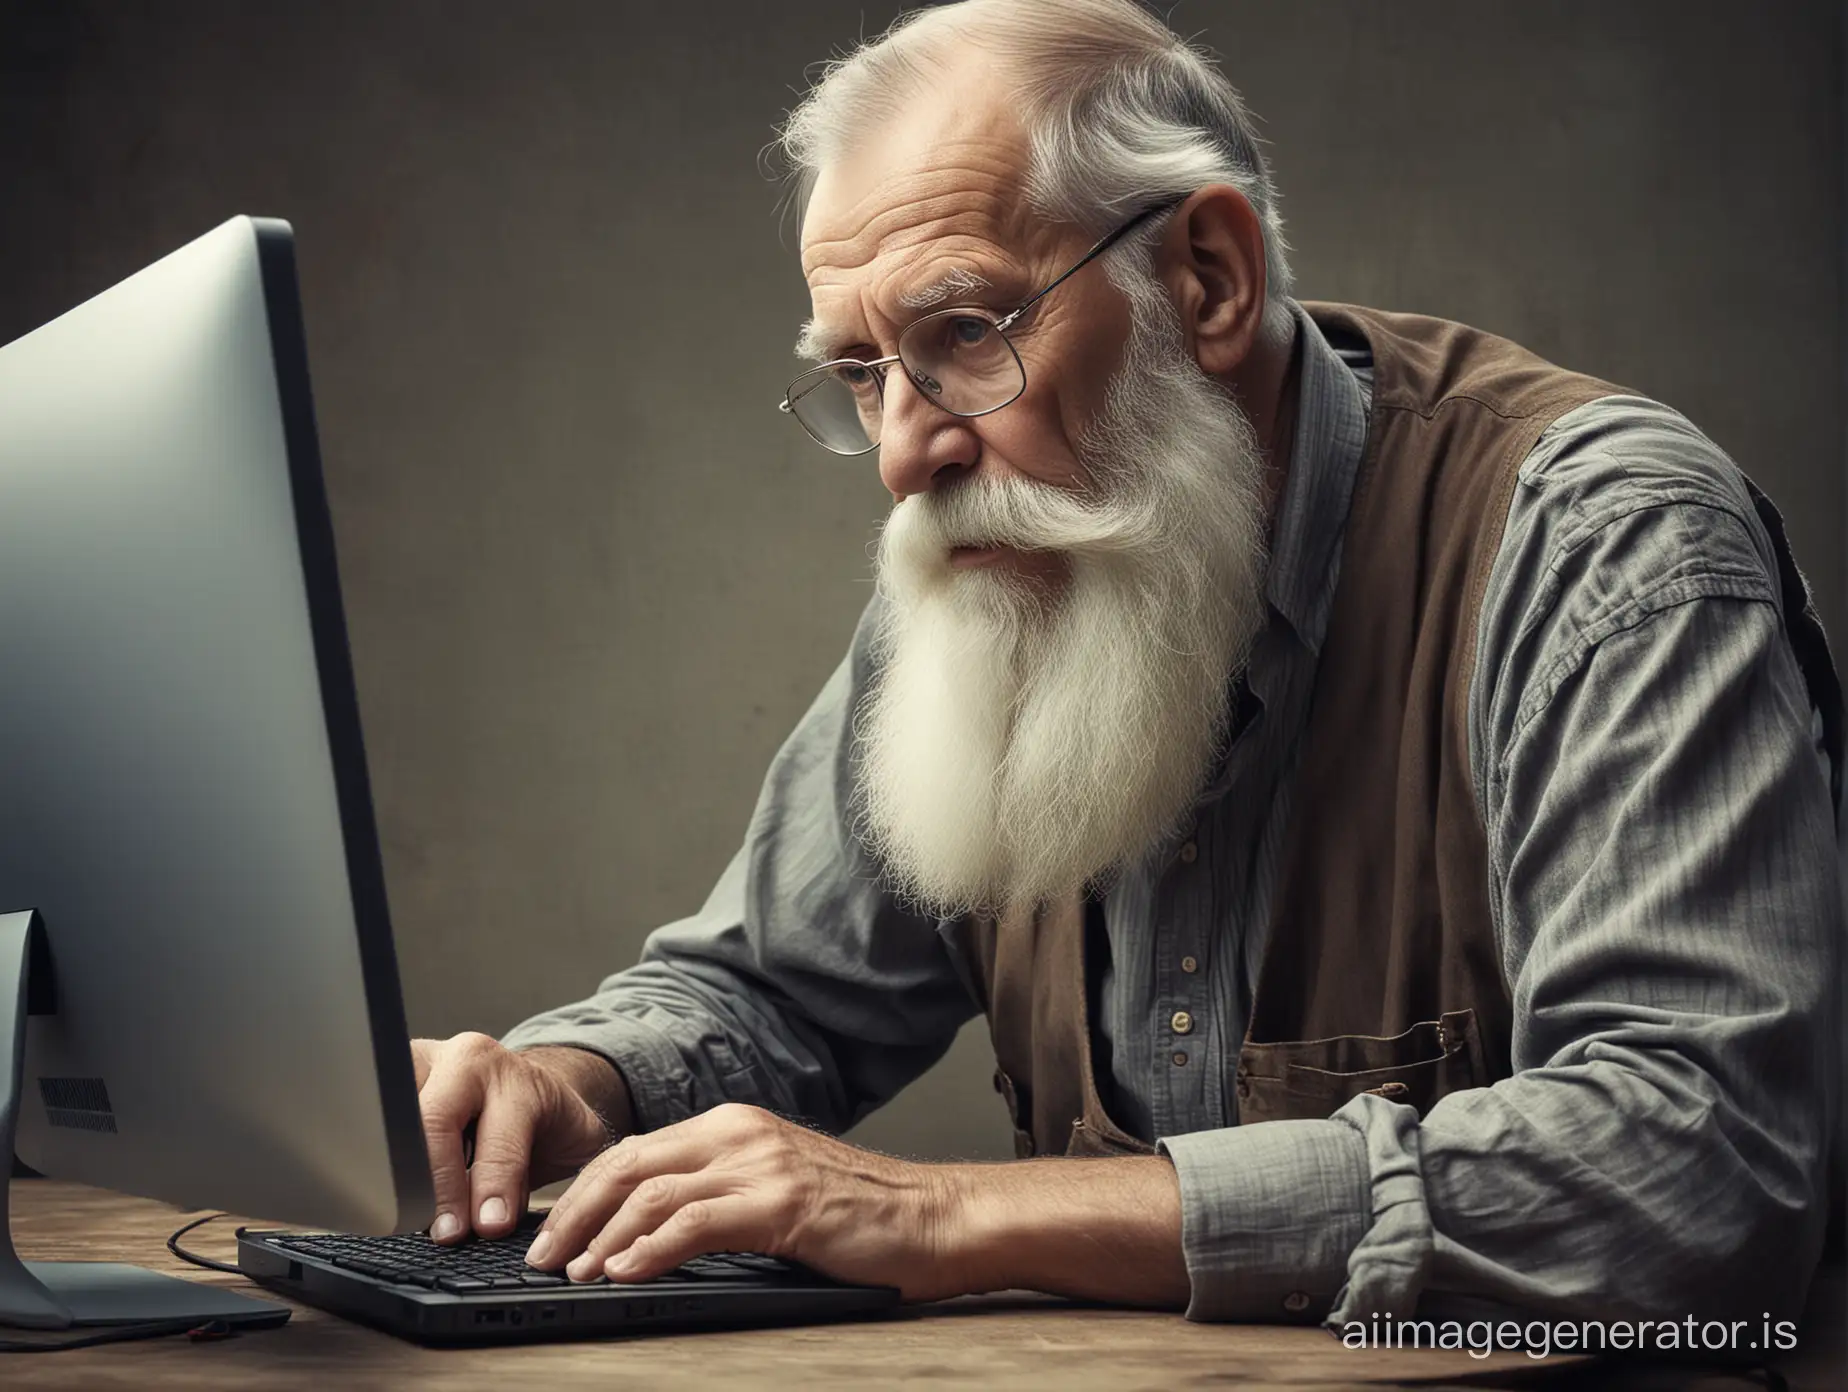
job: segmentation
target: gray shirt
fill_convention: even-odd
[[[1366,423],[1371,371],[1364,344],[1331,344],[1302,312],[1299,417],[1273,534],[1268,621],[1237,689],[1240,729],[1185,826],[1156,854],[1118,879],[1104,907],[1111,962],[1101,978],[1096,1063],[1112,1116],[1170,1156],[1180,1181],[1191,1318],[1348,1321],[1466,1298],[1522,1309],[1602,1318],[1795,1314],[1820,1236],[1826,1144],[1835,1109],[1840,883],[1827,775],[1806,690],[1784,630],[1774,552],[1734,465],[1684,417],[1648,399],[1610,396],[1560,418],[1525,460],[1483,606],[1470,708],[1472,769],[1487,836],[1495,929],[1514,1003],[1513,1078],[1443,1099],[1425,1115],[1377,1096],[1359,1096],[1328,1119],[1238,1126],[1232,1073],[1269,924],[1270,897]],[[726,1100],[747,1101],[843,1130],[933,1064],[976,1009],[935,929],[893,903],[849,828],[851,716],[874,676],[870,608],[844,661],[774,760],[745,840],[699,913],[651,934],[640,964],[606,979],[592,998],[529,1019],[505,1038],[511,1048],[562,1043],[599,1051],[623,1070],[641,1125],[654,1129]]]

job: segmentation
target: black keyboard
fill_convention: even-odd
[[[288,1296],[432,1345],[592,1337],[851,1318],[888,1312],[901,1301],[896,1287],[843,1284],[796,1263],[755,1254],[726,1253],[702,1256],[647,1282],[571,1281],[562,1274],[527,1267],[524,1256],[544,1213],[530,1213],[512,1234],[439,1246],[422,1233],[375,1237],[314,1232],[238,1230],[238,1264],[244,1274]]]
[[[542,1272],[527,1265],[524,1258],[542,1215],[530,1215],[513,1234],[499,1238],[474,1238],[454,1246],[437,1245],[424,1233],[376,1237],[312,1234],[269,1234],[270,1245],[381,1281],[459,1294],[611,1284],[601,1273],[591,1282],[572,1282],[560,1272]],[[751,1284],[833,1284],[800,1266],[761,1254],[703,1255],[654,1280],[661,1282],[747,1282]]]

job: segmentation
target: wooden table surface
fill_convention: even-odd
[[[301,1305],[285,1327],[204,1344],[169,1338],[62,1352],[0,1355],[0,1387],[263,1389],[332,1388],[345,1392],[413,1385],[427,1391],[591,1388],[710,1389],[801,1387],[805,1392],[878,1386],[1091,1388],[1308,1387],[1527,1385],[1530,1379],[1576,1388],[1604,1382],[1585,1363],[1556,1358],[1539,1365],[1520,1352],[1479,1360],[1463,1352],[1351,1351],[1322,1329],[1192,1324],[1177,1315],[1107,1309],[1020,1295],[978,1297],[922,1308],[875,1322],[467,1349],[425,1349]],[[198,1280],[248,1287],[240,1278],[184,1265],[165,1251],[165,1238],[188,1217],[170,1206],[53,1181],[23,1180],[12,1183],[13,1233],[25,1258],[127,1261]],[[1840,1388],[1840,1352],[1813,1341],[1782,1367],[1796,1388]],[[234,1262],[234,1222],[220,1221],[188,1237],[200,1254]],[[1763,1384],[1684,1370],[1679,1378],[1649,1386],[1737,1388]],[[1840,1282],[1821,1301],[1840,1306]]]

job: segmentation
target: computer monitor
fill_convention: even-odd
[[[427,1225],[434,1203],[399,987],[311,402],[291,228],[283,221],[237,217],[0,351],[0,1104],[0,1140],[41,1173],[158,1199],[359,1233],[383,1234]],[[130,1267],[17,1261],[0,1210],[0,1323],[41,1326],[224,1313],[225,1292]]]

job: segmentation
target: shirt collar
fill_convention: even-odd
[[[1309,650],[1319,654],[1333,602],[1340,540],[1343,536],[1355,477],[1367,438],[1368,404],[1361,380],[1298,303],[1290,301],[1290,309],[1297,326],[1300,359],[1297,412],[1288,471],[1275,513],[1265,597]]]

